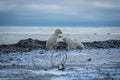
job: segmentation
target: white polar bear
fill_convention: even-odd
[[[61,36],[58,35],[63,33],[61,31],[60,29],[56,29],[54,33],[52,35],[47,41],[46,44],[46,48],[49,49],[55,49],[57,46],[57,39],[61,37]]]
[[[84,49],[84,45],[80,42],[72,40],[69,38],[63,38],[63,41],[67,43],[67,49],[69,50],[78,49],[82,49],[80,50]]]

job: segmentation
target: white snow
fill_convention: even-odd
[[[1,67],[0,74],[0,79],[10,78],[19,79],[23,78],[21,79],[27,78],[31,76],[34,78],[36,78],[36,76],[47,76],[42,79],[46,79],[46,77],[47,77],[51,80],[71,80],[78,79],[82,80],[91,79],[103,79],[112,78],[117,79],[119,80],[120,78],[119,73],[120,75],[120,65],[119,67],[120,61],[120,49],[110,48],[112,49],[88,49],[80,51],[76,50],[72,50],[65,53],[67,53],[67,61],[65,65],[65,70],[61,71],[54,67],[51,67],[50,57],[52,53],[50,52],[52,51],[46,51],[39,49],[41,50],[34,50],[30,52],[18,53],[20,52],[5,54],[2,53],[0,56],[0,66],[7,66],[9,67],[7,68],[3,68]],[[36,60],[37,67],[39,67],[39,69],[36,69],[32,62],[32,58]],[[40,54],[41,51],[45,52],[42,54]],[[91,58],[91,62],[87,60]],[[15,65],[19,65],[17,66],[15,68]],[[23,75],[24,73],[24,76],[20,76]],[[15,64],[14,66],[12,65]],[[19,66],[24,66],[22,67]],[[51,78],[50,76],[51,74]]]

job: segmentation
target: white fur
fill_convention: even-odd
[[[57,46],[57,39],[59,38],[59,34],[63,34],[62,33],[60,29],[56,29],[54,33],[52,35],[47,41],[46,44],[46,48],[49,49],[55,49]]]
[[[81,50],[84,49],[84,45],[80,42],[73,40],[72,40],[69,38],[63,38],[64,42],[68,43],[67,44],[67,48],[68,50],[81,49]]]

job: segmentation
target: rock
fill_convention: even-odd
[[[58,42],[59,47],[58,45],[57,49],[60,50],[66,50],[67,46],[68,45],[64,42]]]
[[[13,58],[8,59],[11,60],[13,60]]]
[[[107,35],[110,35],[110,33],[107,33]]]
[[[44,71],[47,71],[49,69],[44,69]]]
[[[62,64],[58,66],[58,70],[64,70],[65,68],[63,64]]]
[[[42,49],[47,49],[45,47],[46,41],[34,40],[30,38],[27,39],[23,40],[20,40],[18,43],[9,45],[10,44],[6,45],[0,45],[0,51],[5,53],[16,52],[27,52],[32,51],[32,50],[41,48]]]
[[[93,59],[90,58],[88,59],[87,60],[87,61],[91,61]]]
[[[17,64],[12,64],[13,67],[17,66],[15,65]]]
[[[44,54],[44,51],[41,51],[38,53],[43,54]]]
[[[20,40],[18,43],[14,44],[0,45],[0,52],[4,53],[17,52],[22,52],[20,53],[25,52],[29,52],[33,50],[42,49],[46,49],[46,45],[45,47],[46,43],[46,41],[41,41],[36,39],[34,40],[30,38],[24,40]],[[101,41],[87,42],[83,42],[84,45],[86,49],[101,48],[105,49],[106,48],[120,48],[120,40],[108,40],[106,41]],[[65,42],[61,41],[57,43],[59,44],[58,45],[57,49],[60,50],[66,50],[67,44]]]

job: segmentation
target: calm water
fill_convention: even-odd
[[[63,37],[67,37],[80,41],[85,42],[100,41],[113,39],[120,40],[120,28],[118,27],[96,27],[98,28],[94,27],[86,27],[88,28],[82,27],[0,27],[0,44],[10,44],[15,43],[22,39],[32,38],[35,39],[43,40],[47,40],[55,30],[56,29],[58,28],[62,30],[63,34],[62,35]],[[62,40],[61,38],[60,40]]]

